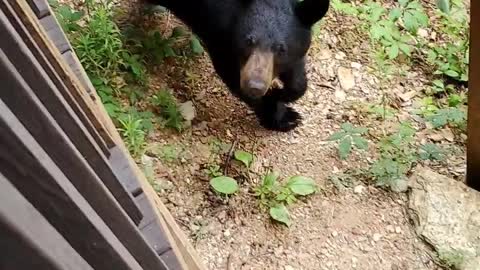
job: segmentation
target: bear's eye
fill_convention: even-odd
[[[286,48],[284,44],[277,44],[273,46],[273,51],[281,55],[286,53]]]

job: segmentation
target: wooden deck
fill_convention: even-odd
[[[0,228],[1,236],[0,249],[9,259],[0,261],[0,269],[204,269],[194,250],[130,156],[114,126],[104,109],[94,89],[52,12],[46,0],[10,1],[0,0],[0,81],[4,90],[0,91],[0,186]]]

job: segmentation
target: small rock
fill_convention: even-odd
[[[422,28],[419,28],[417,32],[418,35],[424,38],[428,38],[429,35],[427,30]]]
[[[374,241],[377,242],[382,238],[382,235],[378,233],[374,233],[373,238]]]
[[[354,187],[354,193],[359,194],[363,193],[364,189],[365,191],[365,186],[361,185],[357,185],[359,186]]]
[[[402,229],[398,226],[396,227],[395,228],[395,232],[398,234],[402,233]]]
[[[395,229],[392,225],[387,225],[386,228],[387,231],[391,233],[392,233],[396,230]]]
[[[343,90],[339,90],[337,89],[334,94],[337,102],[342,102],[346,100],[346,94]]]
[[[355,85],[355,79],[353,75],[352,70],[344,67],[339,67],[337,71],[337,75],[340,82],[341,87],[345,90],[348,90],[354,87]]]
[[[355,62],[351,62],[351,67],[358,70],[359,69],[361,69],[362,65],[359,63]]]
[[[295,270],[295,268],[289,265],[286,265],[284,268],[284,270]]]
[[[346,55],[345,53],[340,51],[341,52],[339,52],[335,55],[335,59],[340,60],[341,60],[345,59]]]
[[[408,189],[408,180],[404,178],[400,178],[393,181],[392,181],[391,187],[392,191],[399,193],[406,192]]]
[[[179,110],[185,120],[189,122],[193,120],[195,117],[196,113],[195,108],[192,101],[187,101],[185,102],[180,104],[179,106]]]
[[[324,49],[320,50],[320,51],[317,56],[320,60],[326,60],[331,58],[332,54],[330,50],[328,49]]]
[[[224,236],[227,237],[229,237],[231,234],[230,230],[228,229],[227,228],[224,232]]]
[[[337,237],[338,236],[338,232],[336,231],[332,231],[331,235],[334,237]]]

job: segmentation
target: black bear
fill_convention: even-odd
[[[301,116],[287,104],[296,101],[305,94],[307,83],[305,68],[305,56],[311,44],[311,27],[325,15],[329,8],[329,0],[163,0],[147,0],[148,3],[160,5],[166,8],[191,28],[204,44],[217,73],[233,94],[241,99],[253,109],[262,126],[271,130],[287,132],[298,126],[301,121]],[[271,83],[277,77],[283,84],[283,89],[279,89]]]

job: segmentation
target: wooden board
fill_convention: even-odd
[[[94,270],[69,244],[49,223],[14,187],[1,173],[0,175],[0,198],[2,198],[2,203],[0,203],[0,243],[1,257],[9,259],[0,260],[0,269],[30,270],[35,269],[68,270]]]
[[[46,83],[52,82],[58,90],[56,95],[61,96],[68,103],[75,114],[74,117],[79,119],[105,154],[109,153],[107,143],[97,130],[93,122],[88,118],[86,113],[82,109],[79,104],[70,93],[64,82],[61,78],[55,71],[48,59],[37,45],[35,41],[15,13],[11,11],[6,13],[11,25],[15,28],[16,32],[21,37],[22,43],[17,46],[22,46],[23,42],[27,48],[28,46],[27,54],[32,54],[35,61],[42,67],[49,79],[48,81],[38,81],[39,86]],[[12,62],[18,67],[16,68],[30,71],[30,68],[35,64],[30,61],[24,61],[16,60]],[[5,45],[4,49],[10,57],[23,54],[21,52],[17,52],[15,47],[6,47]],[[28,72],[24,76],[40,77],[46,75],[32,74]],[[63,117],[64,111],[54,115],[58,117]],[[35,69],[31,71],[35,73]]]
[[[85,159],[128,214],[136,223],[140,223],[141,215],[131,196],[116,178],[111,169],[106,158],[102,155],[101,151],[93,142],[89,135],[75,118],[76,115],[68,111],[68,105],[55,95],[56,89],[52,84],[48,84],[49,80],[35,61],[28,57],[28,50],[8,25],[8,21],[0,18],[3,23],[0,27],[5,34],[10,34],[11,38],[5,38],[0,41],[3,50],[7,50],[4,54],[4,64],[11,61],[7,58],[13,57],[11,62],[15,62],[18,69],[4,66],[5,72],[15,69],[21,73],[17,75],[18,79],[10,78],[14,80],[30,80],[26,83],[32,86],[34,90],[29,87],[24,87],[16,91],[6,91],[0,92],[0,97],[6,101],[17,114],[22,117],[22,121],[37,138],[43,140],[42,144],[52,146],[47,149],[57,163],[71,168],[69,178],[81,174],[88,178],[87,174],[93,173],[85,170],[77,155],[63,156],[66,154],[58,151],[60,143],[69,144],[69,137]],[[43,105],[48,106],[49,113],[41,111],[43,107],[37,97],[38,92],[43,99]],[[22,68],[22,64],[31,62],[30,69]],[[31,113],[38,115],[39,119],[30,118]],[[47,119],[51,114],[56,117],[55,121]],[[59,129],[57,123],[64,127]],[[61,130],[70,136],[65,136]],[[23,103],[17,103],[20,99]],[[83,181],[77,185],[83,185]],[[42,120],[41,115],[45,115]]]
[[[1,100],[0,102],[0,161],[1,165],[0,171],[7,179],[16,179],[12,183],[35,207],[48,221],[94,269],[116,269],[121,270],[142,269],[138,263],[126,249],[94,210],[65,176],[30,134]]]
[[[10,6],[17,13],[25,26],[28,30],[35,42],[49,60],[52,66],[65,84],[76,101],[81,107],[86,115],[90,119],[109,147],[113,147],[115,144],[113,139],[111,136],[111,126],[105,126],[106,123],[102,123],[95,115],[99,114],[99,107],[92,106],[100,101],[91,99],[98,98],[90,96],[86,90],[81,85],[81,84],[69,67],[62,59],[61,53],[57,49],[50,39],[25,0],[13,1],[0,0],[0,4]],[[113,126],[113,129],[116,133],[116,129]],[[101,110],[105,110],[102,105]],[[50,9],[50,13],[53,14],[53,13]]]
[[[153,249],[144,240],[140,232],[104,186],[85,161],[73,147],[69,142],[67,137],[61,133],[59,128],[56,124],[38,102],[35,102],[34,98],[28,94],[28,90],[21,90],[27,85],[12,85],[15,79],[8,68],[3,67],[8,61],[0,50],[0,58],[3,58],[0,67],[0,77],[5,83],[7,88],[17,90],[13,93],[24,95],[16,98],[8,95],[5,93],[0,93],[0,97],[6,97],[6,101],[17,106],[13,106],[15,111],[23,118],[23,122],[28,124],[30,130],[41,142],[44,149],[55,158],[57,164],[62,169],[69,179],[95,209],[104,220],[119,239],[145,269],[165,269],[165,267]],[[35,119],[29,119],[27,111],[36,115]],[[14,104],[19,100],[23,100],[28,104]],[[18,82],[22,78],[16,78]],[[116,179],[116,184],[120,184]]]
[[[40,19],[50,14],[49,9],[48,2],[45,0],[28,0],[29,5],[30,5],[38,18]]]

